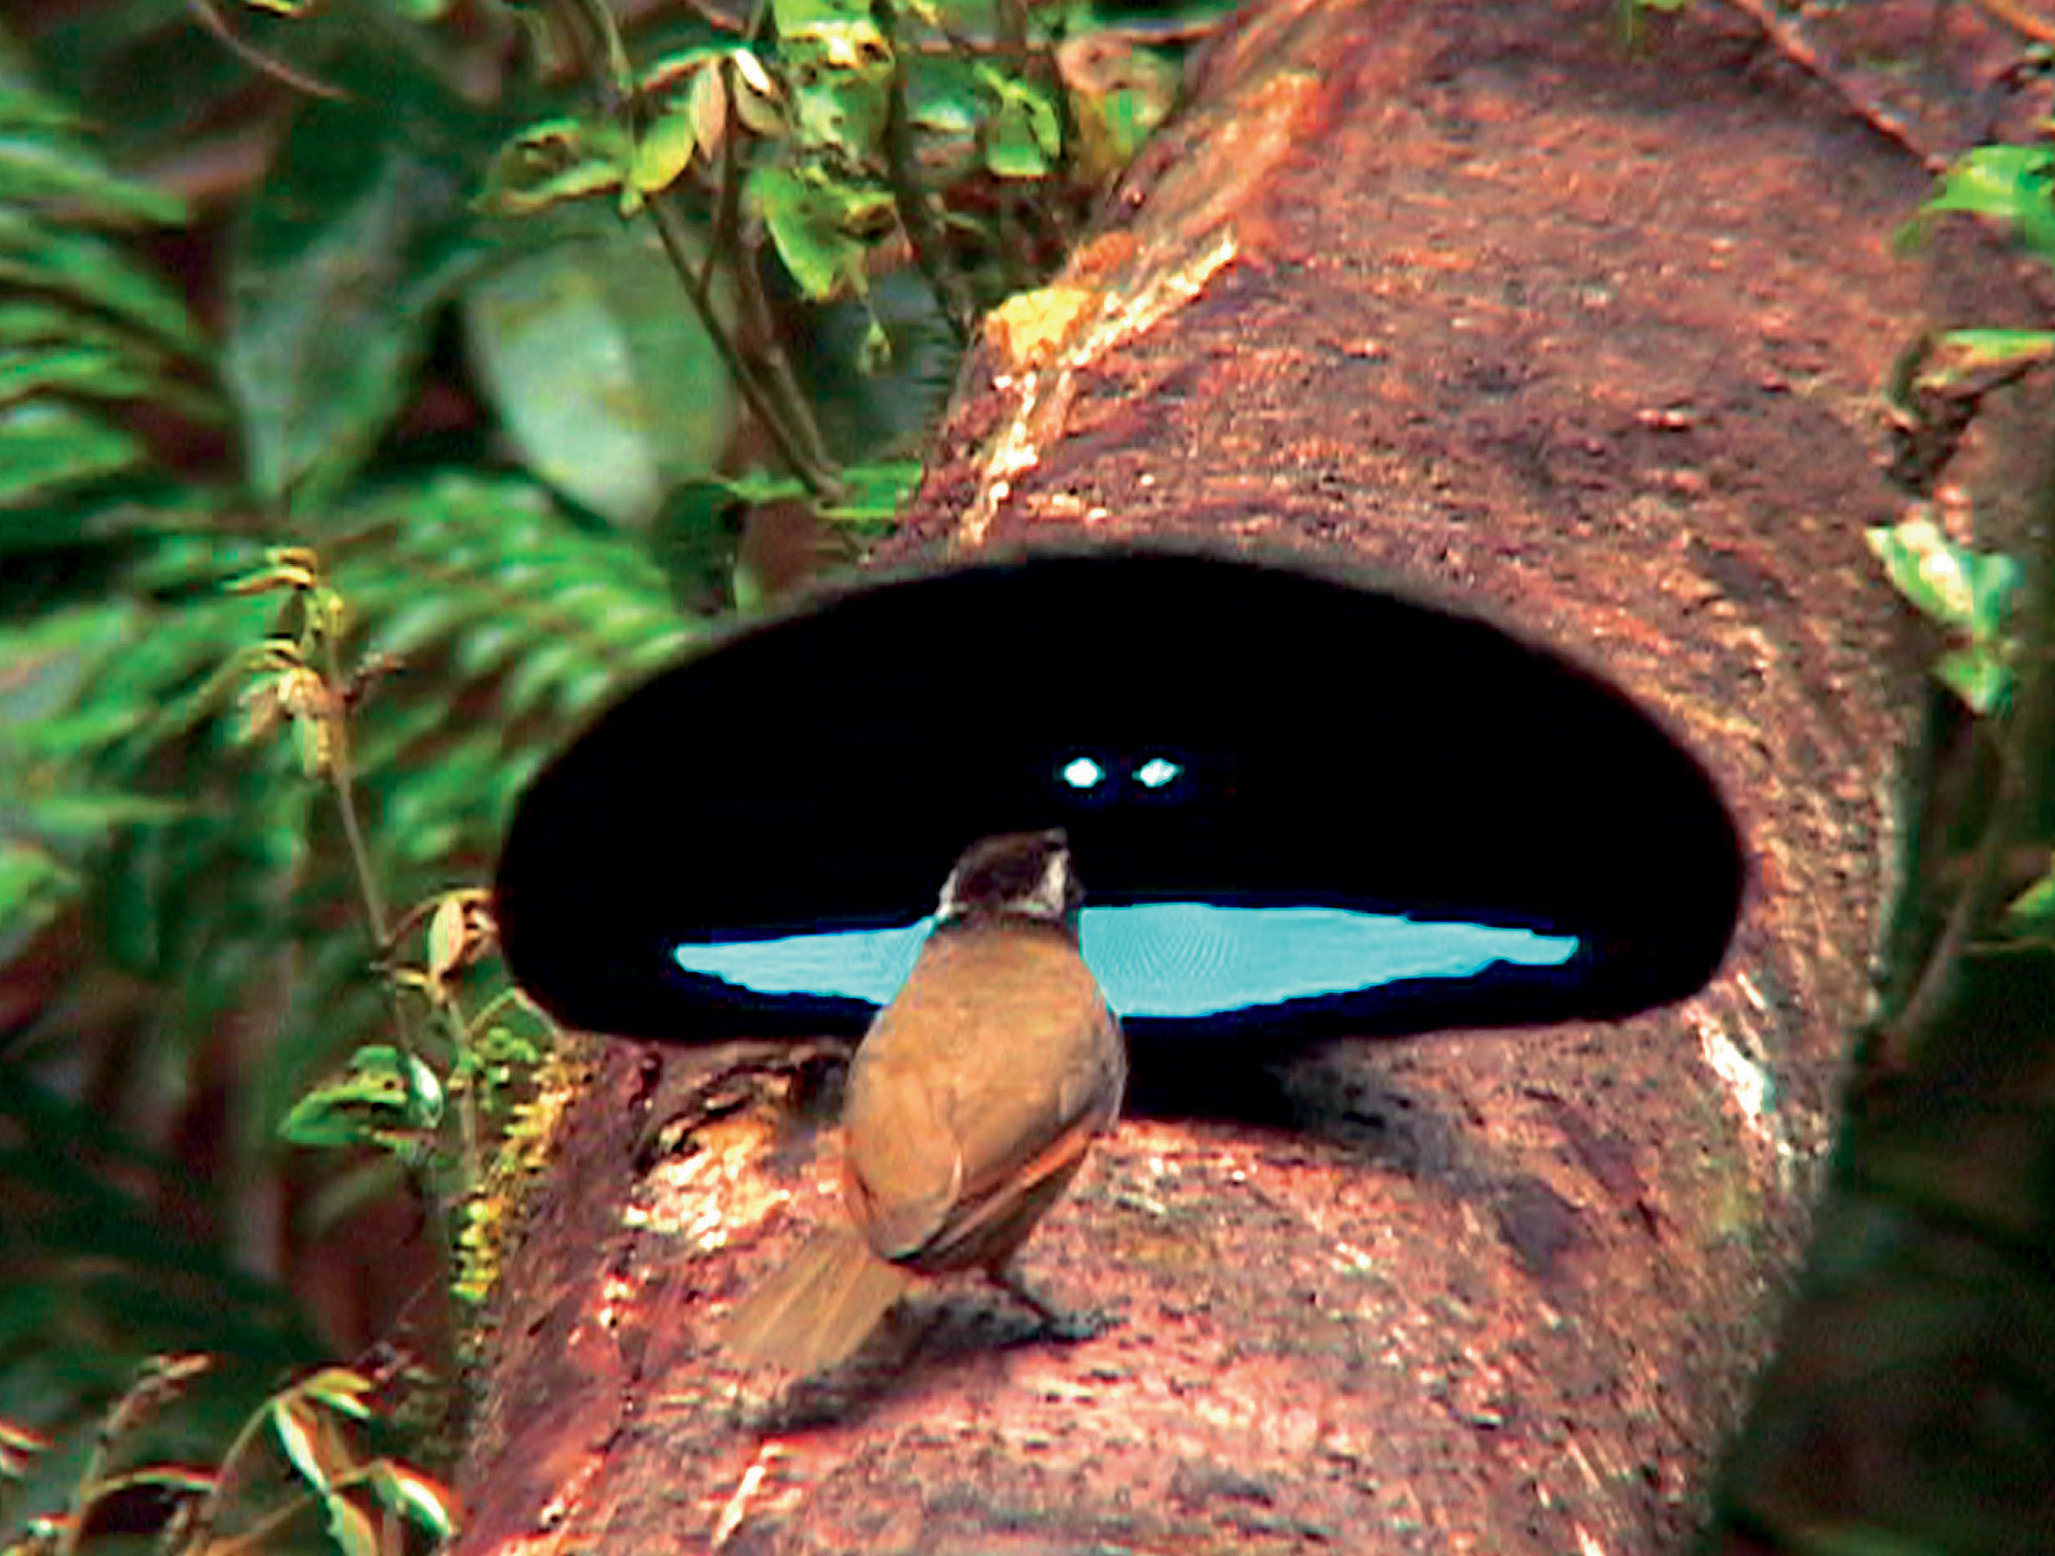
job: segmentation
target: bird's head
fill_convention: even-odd
[[[1037,832],[1002,834],[979,839],[962,853],[943,887],[936,916],[938,927],[994,917],[1022,918],[1067,928],[1074,936],[1084,895],[1073,868],[1067,836],[1061,828]]]

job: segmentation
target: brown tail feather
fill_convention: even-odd
[[[789,1263],[747,1296],[729,1317],[723,1340],[729,1349],[747,1360],[774,1363],[803,1375],[838,1364],[854,1354],[911,1282],[908,1273],[878,1257],[847,1227],[829,1227],[816,1234]]]

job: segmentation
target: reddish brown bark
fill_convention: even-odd
[[[1702,7],[1638,59],[1612,41],[1610,3],[1459,5],[1307,0],[1258,7],[1206,62],[1193,107],[1135,173],[1060,287],[988,329],[897,558],[1084,528],[1106,536],[1172,531],[1325,550],[1474,604],[1608,675],[1643,701],[1717,775],[1747,838],[1752,885],[1727,964],[1700,995],[1624,1022],[1338,1046],[1296,1067],[1302,1130],[1129,1119],[1026,1248],[1025,1272],[1059,1298],[1120,1308],[1123,1325],[1072,1349],[1027,1343],[969,1294],[869,1372],[775,1403],[712,1345],[722,1313],[835,1207],[826,1133],[780,1105],[811,1091],[818,1058],[769,1080],[720,1056],[611,1044],[504,1284],[499,1341],[467,1480],[471,1549],[822,1551],[1352,1550],[1631,1551],[1673,1546],[1691,1525],[1716,1443],[1733,1422],[1799,1250],[1830,1129],[1839,1054],[1862,1004],[1885,846],[1884,776],[1913,677],[1860,534],[1897,516],[1878,474],[1874,389],[1923,314],[1924,269],[1893,259],[1888,238],[1925,191],[1925,173],[1732,19]],[[1368,688],[1404,666],[1329,666]]]

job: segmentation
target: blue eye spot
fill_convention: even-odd
[[[1089,757],[1079,757],[1066,764],[1060,771],[1061,778],[1074,789],[1087,790],[1095,787],[1103,781],[1106,776],[1105,769]]]
[[[1153,790],[1162,788],[1180,776],[1184,770],[1181,765],[1162,757],[1154,757],[1135,771],[1135,779],[1145,787]]]

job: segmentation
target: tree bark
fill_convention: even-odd
[[[1172,532],[1341,555],[1479,608],[1625,687],[1714,773],[1742,826],[1751,882],[1726,965],[1690,1000],[1621,1021],[1330,1046],[1286,1076],[1300,1127],[1127,1119],[1025,1249],[1026,1275],[1063,1301],[1119,1309],[1118,1328],[1067,1349],[1032,1343],[960,1296],[874,1375],[774,1398],[715,1347],[720,1316],[836,1206],[818,1097],[833,1056],[606,1044],[502,1285],[492,1366],[465,1475],[470,1549],[1033,1552],[1172,1549],[1545,1552],[1673,1549],[1701,1515],[1710,1462],[1767,1347],[1823,1169],[1845,1036],[1861,1013],[1890,836],[1886,777],[1919,672],[1861,532],[1899,516],[1879,474],[1875,388],[1928,309],[1926,268],[1894,259],[1888,238],[1926,192],[1926,173],[1732,17],[1701,6],[1636,57],[1615,41],[1612,4],[1300,0],[1254,7],[1192,73],[1193,102],[1110,200],[1100,231],[1052,289],[1000,313],[977,345],[915,510],[888,558],[964,553],[1076,529],[1111,538]],[[1404,666],[1330,667],[1367,684]]]

